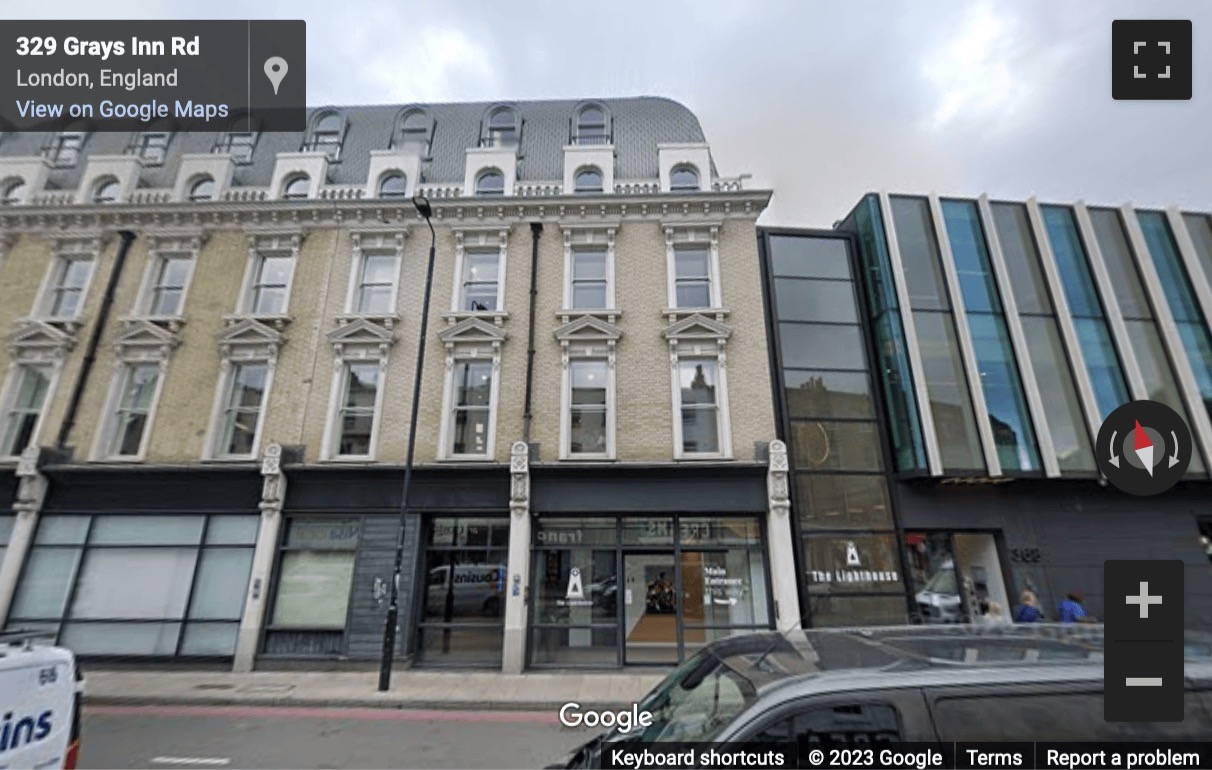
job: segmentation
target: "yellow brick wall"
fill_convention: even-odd
[[[617,347],[617,459],[623,462],[669,462],[674,451],[668,344],[662,333],[668,322],[660,311],[668,305],[664,230],[657,221],[633,221],[618,226],[616,237],[616,298],[623,335]],[[348,228],[311,230],[302,241],[292,285],[285,344],[279,354],[260,443],[304,444],[308,463],[319,461],[332,398],[334,353],[327,339],[347,301],[353,243]],[[172,354],[147,449],[148,463],[196,463],[202,460],[221,369],[217,340],[224,328],[222,317],[235,311],[248,261],[248,235],[239,229],[211,231],[199,252],[185,304],[183,342]],[[734,332],[727,346],[733,457],[752,461],[754,442],[773,439],[774,431],[754,221],[729,219],[720,230],[722,294]],[[405,241],[395,342],[390,350],[376,460],[399,465],[404,460],[429,234],[423,224],[413,224]],[[563,232],[556,223],[547,222],[541,239],[536,313],[532,441],[541,443],[544,463],[558,459],[561,394],[561,347],[553,335],[560,324],[555,312],[563,305],[564,261]],[[511,442],[522,438],[527,350],[531,252],[529,224],[514,225],[509,232],[504,310],[508,337],[501,350],[495,460],[506,462]],[[452,228],[444,224],[437,229],[437,253],[416,457],[422,463],[436,460],[447,352],[437,334],[446,328],[455,270],[455,240]],[[81,460],[91,452],[114,375],[113,337],[121,330],[116,320],[132,312],[148,260],[147,237],[142,235],[133,244],[71,440]],[[12,331],[17,318],[28,315],[53,253],[51,239],[29,236],[16,239],[0,266],[0,328]],[[85,326],[64,370],[38,442],[49,446],[57,433],[91,328]],[[95,320],[119,239],[111,237],[93,278],[83,315],[90,323]],[[2,350],[0,364],[7,364],[8,350]]]

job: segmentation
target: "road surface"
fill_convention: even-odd
[[[594,731],[571,729],[560,725],[555,712],[404,711],[387,709],[339,709],[220,707],[93,707],[84,708],[80,768],[181,768],[435,768],[537,768],[563,760],[574,747],[592,737]]]

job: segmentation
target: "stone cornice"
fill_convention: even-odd
[[[306,201],[268,201],[40,206],[16,206],[0,209],[0,231],[44,233],[70,237],[69,231],[85,230],[94,233],[100,230],[267,228],[300,229],[338,227],[397,228],[420,219],[410,201],[313,199]],[[540,221],[570,225],[609,226],[624,222],[649,221],[667,226],[730,219],[756,220],[768,204],[772,193],[765,189],[728,192],[699,192],[681,195],[673,194],[531,197],[484,199],[471,198],[431,199],[434,224],[458,227],[504,226]]]

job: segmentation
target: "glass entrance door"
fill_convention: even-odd
[[[679,659],[679,639],[682,600],[674,551],[658,552],[623,552],[623,608],[624,664],[676,664]]]

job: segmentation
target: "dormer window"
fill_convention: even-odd
[[[283,189],[283,199],[290,200],[303,200],[309,198],[309,191],[310,183],[308,175],[295,175],[286,182]]]
[[[134,153],[144,160],[147,165],[160,165],[164,162],[170,137],[167,132],[144,132],[137,136],[134,148]]]
[[[26,185],[23,179],[19,178],[12,178],[5,181],[2,187],[2,197],[0,197],[0,204],[10,206],[22,203]]]
[[[694,166],[688,165],[680,165],[671,170],[670,177],[670,189],[673,191],[698,191],[701,189],[700,185],[699,172]]]
[[[230,154],[234,162],[242,165],[251,163],[253,151],[259,134],[255,131],[243,131],[231,130],[220,135],[213,152]],[[232,127],[250,127],[247,117],[241,117],[232,122]]]
[[[585,167],[578,170],[575,177],[575,193],[580,194],[601,193],[603,190],[603,177],[601,171],[595,167]]]
[[[383,176],[380,182],[378,193],[378,197],[386,199],[399,199],[407,197],[407,179],[402,173],[392,172]]]
[[[504,176],[499,170],[493,169],[483,171],[476,179],[475,194],[478,196],[503,196],[505,184]]]
[[[504,148],[516,146],[520,139],[520,121],[517,113],[512,107],[499,107],[491,112],[487,122],[485,134],[482,139],[482,146]]]
[[[324,152],[333,161],[338,161],[344,133],[345,121],[341,116],[335,113],[325,113],[315,122],[306,149],[315,152]]]
[[[60,132],[54,139],[48,150],[48,158],[55,167],[70,167],[75,165],[77,161],[84,142],[85,135],[81,132]]]
[[[597,105],[587,105],[580,110],[576,118],[575,143],[579,145],[604,145],[610,143],[610,135],[607,115],[604,109]]]
[[[395,139],[395,146],[404,149],[414,150],[422,156],[428,155],[432,136],[433,121],[424,110],[412,110],[403,114],[399,121]]]
[[[110,176],[99,181],[95,184],[92,199],[93,204],[108,204],[116,202],[118,199],[120,188],[119,182]]]
[[[204,176],[195,181],[190,188],[189,199],[192,202],[212,201],[214,197],[214,180],[208,176]]]

